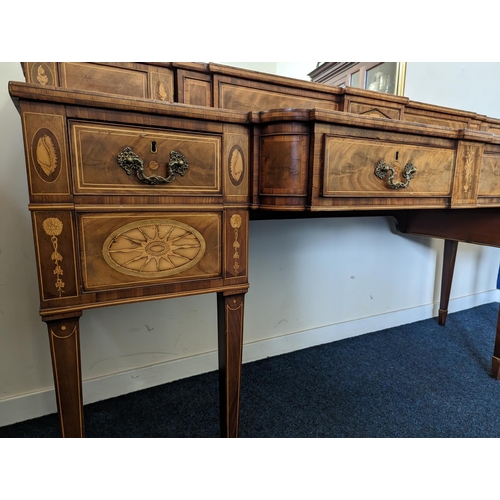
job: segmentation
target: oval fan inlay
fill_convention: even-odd
[[[165,277],[177,274],[190,268],[197,264],[205,253],[206,245],[204,238],[197,230],[190,226],[174,220],[153,219],[139,221],[122,226],[109,235],[103,246],[103,255],[107,263],[114,269],[124,274],[145,278]]]

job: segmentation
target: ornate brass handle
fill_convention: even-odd
[[[416,175],[417,168],[411,161],[406,164],[403,171],[401,175],[407,181],[403,182],[398,181],[394,182],[395,170],[391,167],[384,162],[386,161],[380,160],[376,165],[374,174],[381,179],[384,179],[387,175],[389,171],[390,173],[387,182],[388,186],[392,189],[396,189],[405,188],[409,186],[411,179]]]
[[[144,174],[144,163],[142,159],[134,153],[130,147],[126,147],[122,152],[117,155],[117,163],[126,171],[128,175],[135,171],[137,178],[146,184],[155,185],[174,182],[176,174],[183,176],[189,165],[187,159],[180,153],[173,151],[170,152],[170,160],[168,164],[168,177],[163,177],[156,175],[148,176]]]

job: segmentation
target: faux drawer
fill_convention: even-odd
[[[22,64],[27,83],[37,84],[41,86],[55,86],[82,91],[106,93],[131,97],[155,99],[165,101],[174,101],[173,69],[161,66],[138,63],[104,63],[82,62],[23,62]]]
[[[150,192],[157,194],[220,194],[220,166],[221,136],[173,131],[162,131],[124,126],[111,126],[103,124],[71,122],[70,131],[75,169],[75,193],[133,193],[144,194]],[[119,162],[119,155],[124,154],[126,147],[142,166],[128,172]],[[169,166],[172,152],[180,154],[187,168],[180,173],[170,171]],[[159,183],[151,182],[156,179],[160,179]],[[142,168],[142,175],[137,174]]]
[[[221,276],[221,213],[142,213],[138,214],[82,214],[79,219],[79,224],[83,287],[85,291],[107,290],[148,284],[163,283],[174,281],[202,280]]]
[[[324,145],[324,171],[323,196],[328,197],[342,196],[365,197],[394,197],[417,196],[429,197],[450,196],[452,187],[455,151],[451,149],[378,140],[370,140],[326,135]],[[382,170],[389,168],[384,178],[379,177],[374,173],[378,162],[383,162]],[[407,171],[413,170],[413,176],[409,179],[402,177],[406,167]],[[392,181],[388,179],[393,172]]]
[[[489,196],[500,197],[500,146],[490,146],[484,153],[482,160],[478,196]]]

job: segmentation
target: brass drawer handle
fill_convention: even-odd
[[[416,175],[417,168],[411,161],[406,164],[403,171],[401,175],[407,182],[394,181],[395,170],[391,167],[384,162],[386,161],[380,160],[376,165],[375,170],[375,174],[378,178],[383,179],[386,177],[388,172],[391,172],[387,181],[388,186],[392,189],[396,189],[405,188],[409,186],[411,179]]]
[[[187,159],[181,154],[175,151],[170,151],[170,160],[168,164],[168,175],[166,178],[161,176],[155,175],[148,176],[144,174],[144,163],[142,159],[134,153],[130,147],[125,147],[122,152],[117,155],[117,163],[126,171],[129,176],[133,171],[135,171],[137,178],[141,181],[147,184],[154,185],[173,182],[176,178],[176,174],[183,176],[189,165]]]

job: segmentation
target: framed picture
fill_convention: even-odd
[[[404,91],[406,74],[406,62],[321,62],[309,75],[312,81],[337,86],[348,86],[397,95],[404,95]]]

